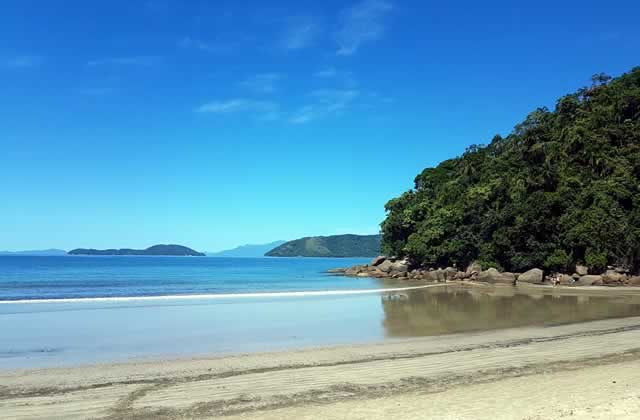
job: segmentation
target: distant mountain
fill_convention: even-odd
[[[207,256],[216,257],[241,257],[245,258],[258,257],[262,257],[271,250],[287,242],[283,240],[265,244],[250,244],[239,246],[235,248],[218,252],[207,253]]]
[[[105,250],[87,249],[75,249],[68,252],[69,255],[108,255],[131,256],[205,256],[205,254],[184,246],[178,245],[154,245],[144,250],[126,249],[109,249]]]
[[[277,257],[293,257],[297,256],[308,257],[372,257],[380,254],[380,249],[381,235],[358,235],[348,234],[346,235],[307,237],[288,242],[273,249],[265,254],[266,256]]]
[[[45,250],[36,250],[14,251],[0,251],[0,256],[63,256],[67,254],[66,250],[56,249],[47,249]]]

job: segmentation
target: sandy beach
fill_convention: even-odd
[[[420,418],[455,419],[467,418],[542,419],[566,417],[573,418],[637,418],[640,412],[640,316],[549,327],[527,327],[481,332],[387,341],[376,344],[352,345],[279,352],[207,358],[152,361],[53,369],[4,371],[0,373],[0,410],[3,418],[19,419],[42,418],[82,419],[87,418],[118,419],[195,418],[265,419]]]

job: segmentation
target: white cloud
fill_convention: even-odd
[[[286,50],[299,50],[308,47],[315,42],[321,31],[320,26],[313,18],[307,17],[292,17],[294,18],[289,18],[280,43],[282,48]]]
[[[202,51],[210,53],[219,52],[225,52],[230,50],[230,46],[216,45],[206,42],[202,40],[189,37],[184,37],[178,41],[177,45],[181,48],[188,49],[193,49]]]
[[[207,103],[197,108],[194,112],[206,114],[215,114],[224,115],[242,113],[249,113],[260,120],[275,120],[279,118],[280,114],[280,108],[277,103],[270,101],[260,101],[244,98],[237,98],[225,101],[215,101]]]
[[[278,82],[282,79],[282,75],[275,73],[267,73],[255,75],[246,79],[239,84],[245,88],[261,94],[271,94],[276,92],[278,88],[277,87]]]
[[[339,28],[336,34],[336,40],[339,44],[338,55],[352,55],[365,43],[374,41],[380,39],[384,34],[386,29],[384,19],[388,13],[392,11],[394,7],[393,4],[386,0],[364,0],[351,7],[346,9],[341,12],[339,17],[340,23]]]
[[[331,115],[339,114],[348,108],[358,97],[360,93],[356,90],[327,89],[313,91],[310,95],[314,100],[313,104],[307,105],[302,107],[289,118],[289,122],[295,124],[304,124]]]
[[[39,56],[31,55],[25,55],[23,56],[14,57],[9,59],[5,62],[6,67],[17,69],[22,68],[31,68],[40,66],[44,61],[43,57]]]
[[[154,64],[158,61],[158,57],[150,56],[132,56],[130,57],[117,57],[105,58],[93,60],[87,62],[87,66],[93,67],[98,66],[110,65],[115,66],[149,66]]]

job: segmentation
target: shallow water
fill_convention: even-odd
[[[303,347],[367,342],[532,325],[551,325],[617,317],[640,316],[640,296],[632,291],[573,291],[565,289],[549,289],[502,287],[462,287],[450,285],[438,285],[416,290],[390,290],[395,287],[424,287],[412,282],[389,283],[374,279],[357,279],[330,276],[322,272],[328,268],[348,264],[345,260],[290,259],[265,262],[229,261],[227,270],[205,269],[189,257],[178,263],[170,262],[159,288],[152,293],[132,295],[130,290],[140,290],[140,278],[149,279],[153,276],[140,267],[130,286],[122,285],[115,297],[112,282],[102,273],[96,281],[96,273],[106,269],[99,258],[95,267],[80,270],[74,261],[70,268],[48,270],[47,264],[37,268],[34,283],[18,280],[24,287],[10,287],[11,302],[0,292],[0,369],[58,366],[148,358],[268,351]],[[166,295],[167,284],[180,277],[181,268],[191,274],[196,281],[181,283],[179,296]],[[126,259],[126,269],[113,269],[113,260],[107,264],[111,273],[116,272],[123,283],[133,263]],[[162,259],[141,264],[154,266],[153,272],[161,272]],[[184,291],[196,289],[208,295],[193,297]],[[0,277],[7,286],[7,278],[16,275],[1,271]],[[54,278],[54,283],[46,285],[38,275]],[[73,286],[67,285],[60,271],[65,272]],[[27,302],[15,302],[18,296],[28,297]],[[107,284],[111,294],[95,284]],[[69,300],[51,300],[52,294]],[[24,283],[35,284],[36,290],[30,290]],[[147,286],[153,289],[151,280],[142,280]],[[204,273],[204,278],[196,276],[194,272]],[[94,264],[88,258],[82,264]],[[243,286],[243,277],[250,286]]]
[[[601,296],[514,293],[501,288],[481,290],[445,286],[404,292],[385,292],[359,295],[241,298],[185,301],[52,303],[42,304],[8,304],[0,307],[0,328],[3,338],[0,347],[0,368],[59,366],[98,362],[117,361],[148,357],[174,357],[209,354],[267,351],[314,346],[381,341],[385,339],[434,335],[530,325],[549,325],[607,318],[640,315],[640,296],[609,297]]]

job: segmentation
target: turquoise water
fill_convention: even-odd
[[[371,279],[352,279],[347,282],[340,277],[326,275],[326,269],[363,263],[367,259],[250,258],[160,257],[39,257],[15,256],[11,257],[0,257],[0,301],[17,300],[112,297],[168,296],[181,295],[278,292],[335,290],[371,288],[374,283]]]
[[[640,294],[576,293],[566,290],[501,287],[463,288],[454,286],[417,284],[405,281],[391,284],[376,279],[329,276],[324,272],[329,268],[359,263],[366,260],[324,259],[242,259],[131,257],[0,257],[0,369],[50,367],[105,362],[266,351],[455,333],[532,325],[552,325],[607,318],[640,316]]]
[[[348,295],[384,287],[378,280],[339,277],[326,274],[327,269],[361,263],[366,259],[283,259],[144,257],[0,257],[0,369],[59,366],[150,357],[169,357],[210,353],[231,353],[274,350],[293,347],[383,338],[380,295]]]

